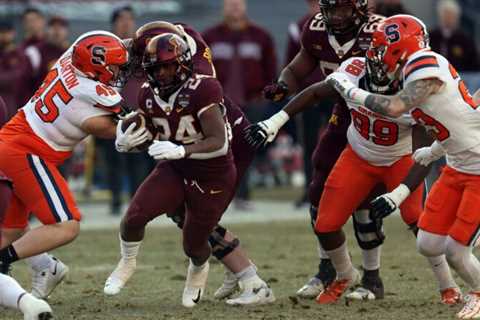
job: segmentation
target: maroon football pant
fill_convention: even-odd
[[[186,209],[185,220],[183,226],[183,245],[185,253],[190,257],[197,257],[199,251],[203,250],[207,244],[208,237],[221,218],[229,204],[234,192],[236,177],[236,171],[233,164],[224,166],[220,169],[203,174],[200,172],[194,176],[185,173],[171,161],[166,161],[159,163],[138,189],[131,202],[124,219],[124,226],[127,230],[131,228],[138,230],[145,227],[151,220],[167,212],[173,212],[184,205]]]

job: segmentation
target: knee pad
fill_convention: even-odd
[[[225,237],[227,230],[218,224],[215,228],[210,235],[208,239],[209,244],[212,248],[212,255],[216,257],[219,260],[221,260],[233,251],[237,247],[239,246],[240,242],[238,238],[236,238],[231,241],[226,241]]]
[[[376,223],[369,218],[369,210],[359,210],[353,214],[353,223],[355,236],[360,247],[364,250],[370,250],[375,248],[379,246],[384,243],[385,236],[383,232],[383,226]]]
[[[445,254],[446,248],[446,236],[437,235],[421,230],[418,232],[416,244],[417,246],[417,251],[424,256],[429,257],[434,257],[439,256]]]

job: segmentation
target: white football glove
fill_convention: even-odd
[[[415,161],[416,162],[424,166],[428,166],[431,163],[439,159],[445,155],[446,153],[445,149],[443,148],[439,142],[435,141],[431,146],[417,149],[412,156]]]
[[[149,155],[153,157],[156,160],[172,160],[181,159],[185,157],[185,150],[184,146],[175,144],[169,141],[161,141],[155,140],[150,146],[148,150]]]
[[[332,73],[326,77],[325,81],[338,91],[344,98],[351,98],[347,95],[351,89],[357,88],[357,86],[353,83],[351,81],[348,77],[348,76],[343,73],[338,72],[334,72]]]
[[[150,134],[146,128],[135,129],[136,125],[135,123],[130,124],[130,126],[123,133],[122,128],[123,120],[119,120],[116,129],[116,134],[115,147],[118,152],[128,152],[137,146],[145,142],[150,138]]]

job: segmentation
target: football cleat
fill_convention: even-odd
[[[333,281],[330,285],[317,296],[316,302],[320,304],[329,304],[337,302],[346,291],[352,287],[360,283],[360,274],[358,270],[354,269],[354,273],[352,279],[337,279]]]
[[[52,310],[48,303],[43,300],[37,298],[32,295],[27,293],[20,298],[19,304],[19,308],[22,312],[24,316],[24,320],[46,320],[53,319]]]
[[[460,319],[480,319],[480,292],[472,292],[467,295],[464,299],[466,302],[464,306],[461,311],[457,313],[457,317]]]
[[[272,303],[275,301],[275,297],[271,288],[262,280],[257,276],[244,281],[241,281],[239,285],[243,291],[238,297],[231,299],[226,300],[226,303],[230,305],[256,305]]]
[[[462,302],[462,294],[460,290],[461,289],[454,287],[456,288],[448,288],[441,291],[441,301],[443,304],[450,305],[454,305],[458,304]]]
[[[319,266],[319,270],[317,274],[313,277],[301,288],[295,293],[301,298],[312,299],[318,296],[320,293],[326,287],[335,280],[336,276],[336,272],[332,264],[330,259],[321,259]]]
[[[68,267],[55,257],[52,257],[53,263],[50,263],[50,266],[40,271],[34,271],[32,277],[32,295],[40,299],[46,299],[60,283],[64,280],[66,276],[69,271]]]
[[[209,269],[209,264],[208,260],[202,267],[196,267],[190,259],[190,263],[187,272],[187,277],[182,297],[182,303],[184,307],[191,308],[196,306],[203,296],[208,277]]]
[[[364,273],[360,286],[346,296],[347,299],[360,300],[378,300],[384,298],[384,288],[382,280],[378,275],[373,276],[369,276]]]
[[[228,270],[226,270],[224,280],[221,286],[216,290],[214,294],[214,298],[219,299],[224,299],[229,297],[237,291],[239,290],[239,283],[237,278],[234,273]]]
[[[312,277],[307,283],[296,292],[296,295],[300,297],[301,298],[312,299],[318,296],[324,289],[323,283],[320,279],[316,277]]]
[[[105,283],[104,290],[105,295],[115,295],[119,293],[133,274],[136,268],[136,259],[132,259],[124,260],[126,259],[121,259],[118,264],[116,268],[108,278]]]

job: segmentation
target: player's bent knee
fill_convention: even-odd
[[[239,239],[234,237],[233,234],[229,234],[227,230],[221,226],[217,225],[209,237],[208,241],[212,249],[212,255],[216,257],[218,260],[222,260],[224,258],[232,252],[238,247],[240,243]]]
[[[360,247],[364,250],[370,250],[378,247],[383,244],[385,237],[382,226],[375,223],[369,218],[369,210],[357,210],[353,216],[353,223],[355,236]]]
[[[70,220],[58,224],[56,225],[58,229],[59,230],[56,230],[57,234],[60,233],[65,242],[70,242],[74,240],[79,234],[80,230],[80,222],[75,220]]]
[[[145,214],[142,212],[142,208],[138,205],[132,202],[132,203],[128,209],[126,214],[123,218],[121,224],[122,222],[122,229],[126,230],[130,229],[133,230],[142,229],[148,224],[148,220]]]
[[[433,257],[442,255],[446,253],[445,240],[444,236],[437,235],[424,231],[420,229],[418,233],[416,243],[417,247],[417,251],[424,256],[429,257]]]

